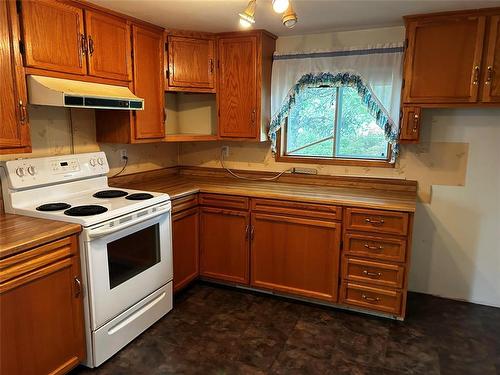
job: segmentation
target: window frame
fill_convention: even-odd
[[[295,156],[286,154],[287,135],[288,123],[288,118],[287,116],[284,126],[277,131],[277,147],[275,158],[276,162],[298,163],[317,164],[346,165],[351,166],[374,167],[379,167],[394,168],[395,164],[390,162],[392,155],[392,145],[388,143],[387,159],[352,158],[338,157],[302,156]],[[335,110],[334,135],[334,147],[336,150],[338,146],[337,137],[339,131],[338,122],[339,110]],[[337,92],[336,99],[337,104],[335,108],[338,108],[340,97]]]

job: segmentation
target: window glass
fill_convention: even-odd
[[[383,130],[377,123],[364,104],[356,89],[348,87],[338,88],[326,87],[307,88],[298,93],[295,102],[290,111],[286,129],[285,152],[286,156],[350,159],[387,160],[389,148]]]

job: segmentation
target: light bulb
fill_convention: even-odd
[[[289,0],[273,0],[273,8],[276,13],[280,13],[280,14],[286,11],[289,5]]]
[[[240,18],[239,22],[241,27],[245,28],[249,28],[252,24],[250,22],[243,18]]]

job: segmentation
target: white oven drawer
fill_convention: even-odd
[[[100,365],[116,353],[172,309],[173,302],[172,295],[172,282],[169,283],[150,295],[115,318],[96,331],[92,333],[93,339],[93,366],[96,367]]]

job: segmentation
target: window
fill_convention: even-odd
[[[376,123],[376,119],[372,116],[355,89],[348,87],[317,87],[303,89],[296,97],[295,103],[291,106],[282,144],[281,160],[315,162],[310,159],[318,159],[335,161],[344,160],[380,163],[387,163],[390,156],[391,149],[385,137],[384,130]]]

